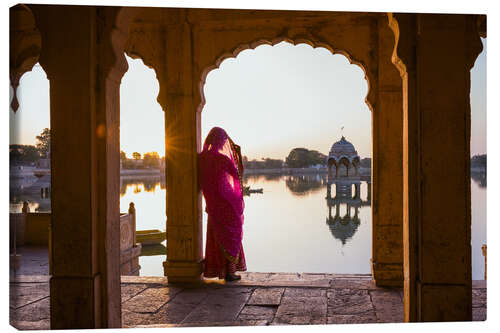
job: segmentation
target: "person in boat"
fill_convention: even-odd
[[[205,198],[206,210],[208,215],[206,244],[204,264],[204,276],[208,278],[218,277],[227,281],[239,280],[241,276],[234,274],[238,271],[246,271],[246,263],[242,244],[244,215],[243,217],[244,204],[242,190],[242,180],[243,168],[240,147],[234,143],[222,128],[213,127],[205,140],[202,152],[199,155],[199,182],[201,190]]]

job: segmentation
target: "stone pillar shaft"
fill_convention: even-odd
[[[167,260],[164,264],[164,271],[170,282],[194,282],[201,281],[203,251],[202,244],[201,193],[198,186],[197,163],[197,155],[200,144],[199,114],[193,101],[193,90],[197,83],[193,83],[192,53],[191,46],[191,27],[187,22],[169,27],[165,33],[166,37],[166,77],[159,81],[166,86],[165,126],[166,144],[166,177],[167,199],[166,205],[168,221],[167,226]]]
[[[470,152],[470,70],[482,48],[473,15],[394,14],[389,20],[399,42],[395,61],[403,77],[404,111],[404,227],[405,321],[460,321],[472,319],[471,273]]]
[[[378,83],[377,102],[374,108],[372,118],[372,181],[375,185],[373,189],[372,212],[373,227],[372,232],[372,273],[377,286],[403,286],[403,222],[402,191],[403,185],[402,162],[403,141],[402,122],[402,101],[401,78],[391,59],[394,46],[394,35],[387,23],[387,18],[381,18],[378,22]],[[372,190],[371,183],[368,183],[368,196],[367,200],[371,200]]]
[[[126,63],[122,52],[120,66],[114,67],[117,61],[113,50],[121,38],[112,38],[111,26],[119,9],[99,8],[88,6],[65,6],[33,5],[32,8],[42,35],[43,45],[40,60],[50,82],[51,174],[51,274],[50,285],[51,329],[104,328],[121,328],[120,263],[119,189],[119,88],[121,77],[126,69]]]

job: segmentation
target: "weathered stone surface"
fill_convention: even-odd
[[[124,284],[131,283],[139,283],[150,284],[167,285],[169,280],[165,277],[145,276],[120,276],[122,285]]]
[[[213,322],[234,321],[246,303],[250,296],[252,289],[243,287],[241,288],[220,288],[209,291],[207,296],[199,306],[194,309],[183,321],[182,323],[198,323]]]
[[[473,280],[472,283],[472,288],[475,289],[486,289],[487,287],[487,281],[485,280]]]
[[[277,307],[264,306],[246,305],[240,313],[237,319],[241,321],[261,320],[265,320],[269,322],[273,320]]]
[[[268,281],[294,281],[296,282],[301,281],[300,274],[298,273],[273,273],[269,276]]]
[[[371,323],[375,323],[377,322],[377,318],[374,311],[368,311],[368,312],[360,314],[354,315],[334,315],[330,316],[330,314],[327,318],[327,324],[352,324]]]
[[[18,329],[19,330],[50,330],[50,319],[45,319],[38,321],[34,322],[28,321],[12,321],[11,320],[10,325]]]
[[[472,306],[473,308],[478,307],[486,307],[487,301],[487,296],[486,289],[472,289]]]
[[[134,327],[137,325],[148,325],[157,323],[154,319],[153,314],[151,313],[138,313],[122,308],[122,327]]]
[[[286,288],[283,297],[326,297],[326,291],[325,289],[313,288]]]
[[[327,306],[327,301],[325,297],[283,297],[280,306],[279,306],[272,324],[326,324]]]
[[[330,280],[330,285],[329,283],[330,288],[341,289],[347,288],[354,289],[369,289],[373,290],[377,288],[373,280],[366,279],[360,280],[362,279],[342,279],[337,278]]]
[[[347,314],[362,314],[374,310],[370,297],[367,290],[345,289],[332,289],[327,292],[328,302],[328,315],[330,316],[340,314],[342,315]]]
[[[50,292],[48,283],[24,283],[22,284],[10,284],[10,293],[9,297],[10,301],[10,308],[16,309],[30,303],[37,301],[41,299],[49,296]]]
[[[301,273],[300,275],[300,279],[304,281],[312,281],[328,279],[334,278],[332,277],[335,275],[331,274],[326,274],[308,273]]]
[[[10,283],[49,283],[50,277],[49,275],[17,275],[13,276],[10,276]]]
[[[261,282],[268,281],[270,276],[273,274],[271,273],[249,272],[241,272],[240,274],[242,278],[240,281],[236,281],[238,282],[243,281],[252,281],[256,282],[259,281]]]
[[[15,309],[10,309],[10,321],[17,321],[36,322],[42,320],[50,320],[50,299],[47,297],[43,299],[14,310]]]
[[[156,323],[161,323],[176,324],[180,323],[193,311],[195,311],[196,307],[207,297],[208,291],[205,289],[185,289],[179,293],[169,302],[158,311],[154,316],[156,320]]]
[[[473,321],[485,321],[487,318],[487,309],[485,308],[473,308],[472,311],[472,315]]]
[[[285,288],[256,288],[252,294],[247,304],[254,305],[275,305],[275,306],[279,305]]]
[[[226,321],[222,322],[204,323],[197,323],[175,324],[162,324],[144,325],[140,325],[134,327],[136,328],[160,328],[183,327],[208,327],[241,326],[265,326],[269,323],[264,320],[243,320],[239,321]]]
[[[148,287],[146,284],[126,284],[121,286],[121,302],[123,303],[127,301],[131,298],[137,295]]]
[[[126,310],[138,313],[153,313],[159,310],[159,308],[168,302],[174,295],[180,291],[180,289],[175,287],[154,287],[152,288],[148,288],[139,294],[131,298],[127,301],[123,303],[122,308]]]
[[[165,293],[166,286],[158,283],[144,284],[142,277],[130,278],[127,283],[122,283],[122,297],[124,301],[122,309],[122,319],[123,327],[203,327],[211,326],[303,324],[334,323],[345,324],[354,323],[389,322],[400,321],[403,304],[400,289],[377,288],[373,289],[329,289],[309,287],[287,287],[283,288],[265,287],[250,287],[234,285],[220,285],[186,286],[181,289],[177,287],[170,287],[172,293]],[[10,309],[10,322],[14,327],[29,329],[49,329],[49,298],[46,297],[15,309]],[[472,290],[473,298],[473,320],[486,320],[486,289],[476,287]],[[163,293],[163,297],[157,297],[156,301],[159,308],[156,312],[142,312],[143,304],[150,305],[147,297],[142,299],[138,296],[150,289],[156,290],[158,296]],[[11,289],[19,289],[20,294],[29,294],[34,286],[48,285],[41,283],[10,283]],[[355,281],[352,277],[337,276],[336,278],[350,282]],[[132,311],[130,304],[136,299],[140,300]],[[367,279],[361,278],[357,282],[362,288]],[[264,304],[251,304],[254,302]]]
[[[368,292],[371,297],[372,303],[375,309],[376,316],[378,322],[392,323],[397,322],[404,322],[404,309],[399,290],[373,290]]]

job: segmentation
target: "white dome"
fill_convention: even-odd
[[[329,153],[328,159],[333,159],[337,162],[344,157],[348,159],[351,164],[353,160],[357,158],[359,160],[358,154],[353,144],[346,140],[343,135],[342,138],[338,141],[333,144]]]

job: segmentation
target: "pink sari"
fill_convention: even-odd
[[[245,260],[242,245],[243,227],[243,216],[244,204],[240,180],[241,166],[232,141],[222,128],[214,127],[207,136],[204,145],[203,150],[199,155],[199,183],[205,199],[208,217],[207,226],[207,236],[204,273],[204,277],[214,277],[225,278],[226,274],[232,274],[237,271],[242,271],[246,270]]]

